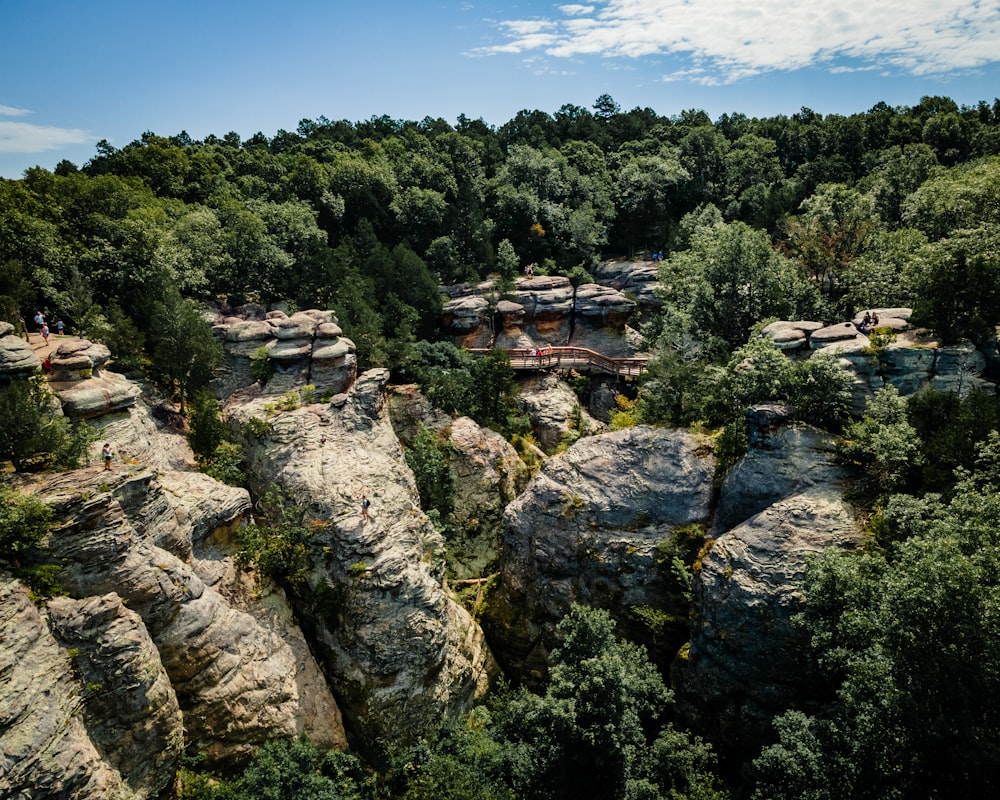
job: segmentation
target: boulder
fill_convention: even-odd
[[[564,442],[568,443],[582,436],[603,431],[604,424],[592,418],[588,412],[582,408],[579,400],[571,388],[553,373],[541,372],[520,377],[517,404],[519,412],[528,416],[531,422],[532,432],[540,446],[548,453],[552,453]]]
[[[70,382],[100,377],[100,371],[111,359],[110,349],[104,344],[91,342],[84,339],[62,341],[50,355],[50,364],[52,369],[51,380],[55,382]]]
[[[102,372],[99,377],[95,377],[66,382],[53,381],[50,386],[58,396],[64,415],[75,420],[89,420],[93,418],[115,413],[134,406],[140,395],[138,386],[123,376],[112,372]]]
[[[832,436],[800,424],[780,425],[780,415],[756,413],[754,444],[722,481],[712,532],[714,540],[693,580],[695,612],[689,645],[675,666],[679,709],[686,721],[698,731],[746,759],[755,755],[770,733],[770,720],[785,709],[807,703],[818,682],[807,657],[807,643],[795,632],[790,619],[802,606],[801,586],[807,558],[829,547],[856,547],[863,541],[862,529],[842,495],[847,473],[835,462]]]
[[[0,336],[0,380],[9,380],[14,378],[27,377],[41,369],[41,361],[34,352],[30,343],[12,334],[13,328],[9,323],[2,323],[9,332]]]
[[[554,628],[575,602],[606,608],[618,619],[623,631],[644,641],[655,650],[665,646],[641,624],[643,608],[676,613],[669,578],[658,562],[658,550],[677,528],[706,525],[711,514],[715,460],[705,440],[687,431],[641,426],[579,440],[561,455],[548,460],[506,512],[500,583],[491,598],[485,622],[510,677],[537,683],[547,668],[548,653],[555,641]]]

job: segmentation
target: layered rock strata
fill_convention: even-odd
[[[225,409],[247,446],[250,475],[257,488],[279,487],[288,505],[299,510],[301,522],[312,530],[309,545],[310,568],[304,584],[296,590],[299,612],[314,633],[314,644],[349,725],[361,742],[372,747],[414,738],[444,717],[456,717],[485,692],[496,667],[479,626],[445,590],[444,542],[419,507],[414,481],[389,418],[384,395],[388,372],[374,369],[362,375],[346,394],[336,395],[330,404],[315,404],[277,413],[268,411],[263,399],[233,399]],[[372,501],[368,519],[362,514],[360,504],[363,494]]]

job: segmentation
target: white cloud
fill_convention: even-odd
[[[70,129],[38,125],[29,123],[4,121],[0,120],[0,153],[37,153],[55,150],[68,145],[87,143],[92,137],[88,132],[80,129]]]
[[[859,0],[774,0],[609,0],[588,5],[561,5],[565,17],[557,19],[512,20],[498,23],[506,42],[477,50],[477,54],[542,52],[553,57],[596,55],[608,57],[683,56],[699,66],[698,76],[685,76],[700,82],[731,82],[763,72],[818,66],[840,69],[837,59],[851,59],[853,68],[877,68],[924,75],[971,69],[1000,60],[1000,6],[993,0]]]
[[[0,105],[0,116],[23,116],[31,113],[27,110],[4,105]]]

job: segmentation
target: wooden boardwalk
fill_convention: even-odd
[[[521,371],[552,369],[574,369],[584,371],[596,370],[626,378],[640,376],[646,371],[648,357],[614,358],[585,348],[575,347],[553,347],[542,349],[542,355],[538,355],[536,349],[520,348],[503,350],[508,357],[512,368]],[[468,350],[475,355],[483,355],[491,351],[481,348]]]

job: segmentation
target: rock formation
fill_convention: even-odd
[[[480,426],[468,417],[453,418],[434,409],[414,385],[393,388],[390,398],[390,412],[393,426],[403,444],[409,447],[421,424],[430,429],[444,441],[449,466],[455,478],[454,509],[448,520],[446,539],[447,560],[451,576],[457,580],[477,578],[499,559],[504,508],[524,489],[529,477],[528,469],[511,444],[498,434]]]
[[[582,408],[579,400],[571,388],[552,373],[542,372],[519,378],[518,410],[529,417],[535,438],[544,451],[552,453],[564,442],[571,442],[580,436],[602,432],[604,424],[592,418],[588,412]]]
[[[419,508],[415,485],[389,418],[384,396],[387,370],[373,370],[362,375],[346,394],[336,395],[330,404],[311,404],[293,410],[269,411],[263,399],[232,398],[225,409],[247,445],[250,479],[259,490],[275,485],[302,516],[300,521],[314,531],[309,541],[310,570],[304,585],[296,589],[298,611],[314,632],[314,643],[350,727],[362,743],[372,746],[408,739],[445,717],[458,715],[485,691],[496,667],[479,626],[444,590],[443,540]],[[363,493],[372,499],[371,520],[363,519],[359,506]]]
[[[641,426],[580,440],[560,456],[548,459],[519,498],[508,507],[499,587],[491,598],[487,626],[507,669],[514,677],[531,681],[543,675],[555,625],[574,601],[610,609],[628,630],[630,610],[641,608],[662,609],[670,607],[670,589],[663,568],[657,562],[657,546],[668,540],[674,528],[709,523],[715,462],[706,441],[686,431]]]
[[[11,323],[0,321],[0,383],[15,378],[26,377],[38,371],[41,367],[41,361],[34,352],[30,343],[14,334],[15,328]]]
[[[842,494],[845,473],[834,463],[832,438],[804,425],[758,424],[756,411],[751,413],[751,428],[759,432],[746,456],[731,469],[721,486],[710,551],[704,555],[694,581],[695,614],[689,649],[677,666],[679,707],[689,723],[713,740],[746,757],[767,737],[771,718],[788,707],[793,697],[799,703],[808,700],[816,685],[804,642],[791,626],[791,616],[802,608],[801,586],[807,557],[830,547],[854,547],[861,543],[862,532]]]
[[[264,319],[258,318],[261,311],[252,307],[234,311],[227,315],[221,311],[213,320],[213,329],[223,342],[224,358],[215,382],[216,391],[222,398],[258,382],[252,364],[252,357],[264,352],[265,369],[270,375],[264,388],[268,394],[279,394],[306,385],[312,385],[319,394],[332,394],[345,391],[355,379],[357,365],[354,342],[346,338],[331,311],[307,310],[290,315],[280,309],[267,312]]]
[[[289,614],[281,612],[280,596],[270,599],[271,612],[257,607],[252,614],[241,607],[247,605],[247,591],[240,590],[231,550],[218,550],[218,542],[232,541],[232,532],[248,518],[251,506],[246,491],[223,485],[200,473],[168,473],[159,477],[145,468],[127,467],[108,472],[95,468],[57,474],[33,487],[35,494],[53,508],[62,523],[49,542],[52,557],[65,565],[58,579],[69,595],[82,601],[103,596],[102,607],[123,603],[142,620],[183,713],[187,746],[194,752],[204,752],[212,762],[231,764],[245,758],[251,749],[270,739],[305,734],[329,747],[346,745],[335,702],[317,677],[319,672]],[[63,623],[67,630],[91,624],[70,619]],[[325,709],[322,719],[306,709]],[[206,549],[205,541],[213,541],[215,550]]]

